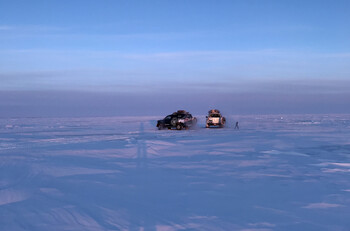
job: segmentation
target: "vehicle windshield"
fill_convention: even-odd
[[[210,117],[220,117],[220,115],[218,114],[211,114]]]
[[[164,120],[166,120],[171,119],[171,115],[169,115],[165,117]]]

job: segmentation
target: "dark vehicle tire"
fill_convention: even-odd
[[[171,122],[171,125],[175,127],[177,123],[177,118],[173,117],[175,118],[172,118],[170,124]]]
[[[177,130],[182,130],[183,126],[182,124],[177,124],[176,127]]]
[[[159,123],[158,130],[163,130],[164,129],[164,125],[160,124]]]

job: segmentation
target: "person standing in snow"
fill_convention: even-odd
[[[239,129],[238,120],[235,125],[235,128],[234,129],[240,130]]]

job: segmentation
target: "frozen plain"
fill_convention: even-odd
[[[157,117],[107,117],[85,118],[24,118],[0,119],[0,230],[148,230],[170,231],[175,230],[233,230],[256,231],[279,230],[350,230],[350,115],[268,115],[252,116],[234,115],[227,116],[228,126],[223,129],[205,129],[203,115],[199,120],[198,128],[184,131],[168,130],[157,131],[155,126]],[[240,121],[240,131],[232,129],[235,121]]]

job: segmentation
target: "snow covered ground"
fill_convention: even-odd
[[[37,118],[0,119],[0,230],[157,230],[233,230],[256,231],[279,230],[350,230],[350,115],[284,115],[250,116],[237,115],[227,116],[228,126],[223,129],[205,129],[203,116],[199,118],[198,129],[184,131],[168,130],[157,131],[155,126],[157,117]],[[240,131],[234,130],[235,120],[240,122]]]

